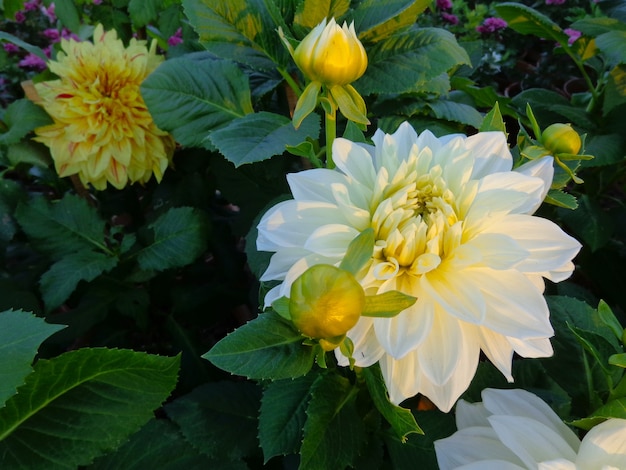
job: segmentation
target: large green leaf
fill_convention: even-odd
[[[56,258],[71,254],[78,251],[96,249],[108,252],[104,237],[105,221],[100,218],[95,208],[89,205],[85,199],[68,193],[64,198],[57,202],[50,204],[42,197],[36,197],[27,203],[21,203],[16,210],[16,218],[28,236],[36,243],[38,248]]]
[[[349,10],[350,4],[350,0],[305,0],[298,3],[294,18],[293,26],[296,33],[305,34],[320,23],[327,18],[334,18],[337,20]]]
[[[377,365],[362,369],[369,392],[375,405],[378,410],[389,423],[399,439],[404,442],[407,440],[407,436],[412,433],[423,434],[422,430],[419,426],[410,410],[392,404],[389,400],[380,369]]]
[[[25,98],[12,103],[7,107],[2,116],[2,120],[9,130],[0,133],[0,144],[7,145],[17,143],[30,132],[38,127],[50,124],[52,121],[48,114],[40,107]]]
[[[78,33],[81,23],[78,8],[73,0],[55,0],[54,5],[55,6],[54,10],[55,14],[62,24],[75,33]]]
[[[240,327],[217,343],[211,350],[202,356],[218,367],[232,373],[254,379],[278,379],[299,377],[307,373],[312,367],[314,355],[314,351],[312,347],[302,345],[303,337],[289,324],[283,320],[275,312],[267,312],[262,314],[257,318]]]
[[[207,458],[195,449],[187,442],[179,431],[176,425],[164,419],[152,419],[115,452],[107,455],[99,459],[89,468],[95,470],[143,470],[152,468],[160,470],[178,470],[186,468],[192,469],[199,468],[210,468]]]
[[[263,111],[256,113],[250,114],[231,122],[228,126],[211,133],[210,140],[221,153],[236,166],[268,159],[273,156],[283,154],[286,145],[294,146],[303,141],[308,137],[316,139],[319,135],[320,125],[319,116],[311,114],[304,119],[299,128],[295,129],[290,119],[280,115]]]
[[[195,389],[190,393],[166,405],[165,410],[169,418],[178,425],[183,437],[199,451],[211,458],[221,461],[236,461],[253,454],[258,449],[257,430],[257,418],[260,405],[261,392],[259,386],[250,382],[240,382],[224,381],[205,384]]]
[[[68,254],[52,265],[48,271],[44,273],[40,280],[40,285],[44,302],[48,311],[57,307],[67,300],[81,280],[91,281],[104,272],[109,271],[115,267],[118,261],[117,257],[109,256],[100,252],[89,250],[83,250],[77,252]]]
[[[47,324],[44,320],[27,312],[10,310],[0,313],[0,409],[10,396],[14,395],[18,386],[22,385],[26,376],[32,372],[31,365],[41,343],[52,334],[64,328],[64,326]]]
[[[603,114],[606,115],[617,107],[626,104],[626,65],[620,64],[612,69],[608,74],[603,103]]]
[[[281,455],[297,454],[301,445],[304,425],[306,421],[306,410],[311,387],[316,377],[313,373],[294,379],[279,380],[270,383],[264,391],[260,409],[259,424],[259,440],[263,451],[265,463],[274,456]]]
[[[548,17],[528,6],[518,3],[509,2],[500,4],[495,6],[498,15],[504,19],[510,28],[522,34],[530,34],[545,39],[551,39],[567,47],[568,37],[563,31],[560,26],[553,21]]]
[[[170,132],[178,142],[188,146],[202,146],[207,144],[206,139],[210,132],[226,125],[232,120],[253,112],[248,78],[233,62],[214,58],[204,52],[166,61],[162,64],[142,83],[141,93],[157,125],[162,129]]]
[[[606,56],[613,65],[622,64],[626,64],[626,31],[611,31],[597,37],[595,41],[597,46]]]
[[[347,379],[336,374],[329,373],[319,376],[311,388],[311,399],[306,411],[307,416],[301,450],[300,470],[324,470],[334,468],[346,468],[351,466],[356,458],[361,452],[361,448],[365,442],[365,435],[363,422],[357,412],[355,404],[355,388]]]
[[[180,207],[170,209],[149,226],[154,232],[154,241],[138,253],[137,258],[141,269],[159,271],[171,268],[183,266],[192,262],[206,250],[208,238],[208,220],[205,214],[194,208],[188,207]]]
[[[379,93],[406,93],[420,90],[420,86],[459,65],[470,63],[467,53],[457,42],[452,34],[442,29],[434,28],[413,28],[402,33],[393,35],[375,44],[368,52],[368,67],[365,74],[355,84],[355,88],[364,95]]]
[[[354,12],[355,29],[359,38],[363,41],[377,42],[389,36],[395,32],[414,25],[419,14],[432,4],[431,0],[395,0],[382,2],[378,0],[366,0],[359,3]]]
[[[164,0],[130,0],[128,4],[128,12],[135,27],[143,27],[157,20],[159,15],[160,10],[163,6]]]
[[[279,66],[286,66],[289,59],[289,54],[281,42],[277,32],[279,26],[286,30],[286,26],[276,3],[262,0],[183,0],[185,14],[198,34],[200,43],[209,51],[220,57],[238,61],[260,70],[272,70]]]
[[[592,413],[589,417],[572,422],[572,424],[583,429],[588,430],[607,419],[615,418],[626,419],[626,397],[623,397],[610,401]]]
[[[0,412],[0,467],[5,468],[28,468],[65,469],[89,464],[96,457],[120,445],[123,439],[134,432],[152,417],[152,413],[168,396],[175,385],[179,364],[179,357],[162,357],[126,350],[97,349],[77,349],[50,360],[40,360],[35,364],[33,373],[28,376],[25,383]]]
[[[570,228],[574,235],[585,242],[593,252],[598,250],[608,243],[612,236],[615,226],[614,220],[601,206],[599,202],[585,194],[578,199],[579,206],[575,211],[568,210],[560,211],[559,214],[565,222]]]
[[[473,107],[463,103],[459,103],[452,101],[440,99],[439,100],[428,103],[434,114],[439,119],[443,119],[448,121],[457,122],[471,126],[478,129],[482,124],[483,120],[483,116]]]

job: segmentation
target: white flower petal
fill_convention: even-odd
[[[360,367],[368,367],[374,364],[382,357],[385,352],[376,338],[373,327],[373,319],[369,317],[361,317],[357,323],[347,334],[354,346],[353,358],[355,359],[355,364]],[[348,366],[349,362],[347,358],[341,354],[338,348],[335,352],[339,365],[344,366]]]
[[[576,435],[558,416],[546,403],[537,396],[527,391],[518,389],[512,390],[485,389],[481,394],[485,408],[494,415],[502,415],[524,417],[538,422],[543,424],[559,434],[574,452],[578,451],[580,441]]]
[[[478,179],[490,174],[510,171],[512,167],[512,157],[508,147],[505,134],[501,132],[481,132],[467,138],[467,146],[475,156],[476,160],[473,171],[472,178]]]
[[[273,254],[270,260],[270,262],[266,270],[260,278],[261,281],[276,280],[283,280],[290,268],[300,259],[311,254],[309,251],[298,247],[292,248],[285,248]]]
[[[539,463],[538,470],[577,470],[577,466],[572,462],[566,459],[556,459],[548,461]]]
[[[547,156],[527,162],[514,170],[515,171],[530,176],[541,178],[544,182],[544,188],[541,195],[541,202],[527,212],[529,214],[534,213],[539,207],[541,203],[545,198],[552,184],[554,174],[553,157],[551,156]]]
[[[549,357],[553,355],[553,349],[550,340],[547,338],[525,339],[520,339],[509,337],[508,338],[516,353],[525,358],[534,358]]]
[[[576,463],[579,468],[600,468],[613,467],[617,469],[622,469],[626,468],[626,419],[620,419],[614,418],[606,421],[592,428],[584,438],[580,447],[578,457]]]
[[[332,189],[332,184],[339,184],[346,185],[347,181],[347,177],[339,172],[334,172],[323,169],[312,169],[310,170],[287,174],[287,180],[295,200],[302,201],[317,201],[331,203],[335,202]]]
[[[365,146],[358,145],[348,140],[341,138],[337,138],[333,144],[333,159],[338,169],[339,169],[351,179],[367,188],[373,188],[376,176],[371,153],[367,150]]]
[[[506,337],[487,328],[481,327],[476,327],[480,339],[481,349],[492,363],[504,375],[508,382],[513,382],[513,378],[511,372],[512,360],[514,349]]]
[[[521,468],[522,463],[498,438],[495,432],[490,427],[468,427],[457,432],[450,437],[435,441],[434,445],[440,470],[455,469],[467,465],[485,463],[484,457],[489,455],[489,460],[507,463],[514,466],[509,468]],[[481,466],[475,468],[486,468]],[[499,467],[498,469],[507,467]]]
[[[523,202],[515,207],[511,207],[511,212],[522,213],[528,213],[543,202],[544,195],[545,183],[543,179],[526,175],[521,173],[511,171],[504,173],[496,173],[487,175],[480,180],[479,189],[479,194],[483,192],[504,190],[522,193],[524,196]]]
[[[328,224],[321,226],[313,231],[304,244],[304,248],[312,252],[329,257],[338,257],[339,259],[344,256],[351,241],[355,239],[360,234],[357,230],[350,226],[343,224]]]
[[[497,233],[509,235],[514,238],[517,243],[529,253],[528,257],[516,266],[519,271],[527,273],[540,274],[549,279],[556,281],[562,280],[563,276],[569,277],[573,268],[571,260],[577,254],[581,247],[579,242],[563,232],[561,228],[549,220],[538,217],[518,214],[513,214],[500,219],[485,229],[483,233]]]
[[[528,468],[536,468],[540,462],[561,458],[576,461],[576,452],[563,438],[558,432],[542,423],[530,418],[515,416],[493,415],[488,418],[491,425],[496,432],[500,440],[520,458]]]
[[[526,470],[523,466],[516,465],[506,461],[500,460],[493,460],[484,460],[475,463],[462,466],[457,468],[457,470]]]
[[[257,248],[262,251],[274,251],[286,247],[303,247],[309,237],[319,226],[334,223],[345,223],[345,219],[337,206],[329,203],[309,201],[305,202],[291,200],[278,203],[264,215],[258,225],[258,231]]]
[[[470,246],[476,249],[481,255],[481,264],[488,267],[499,270],[512,268],[527,257],[529,253],[512,237],[505,235],[489,233],[481,233],[462,246]]]
[[[488,417],[492,414],[484,407],[483,402],[470,403],[460,398],[456,405],[456,425],[458,430],[462,430],[471,427],[489,427]]]
[[[415,395],[419,392],[420,386],[420,378],[418,372],[419,368],[417,358],[417,353],[414,351],[404,356],[402,359],[396,359],[385,353],[379,361],[383,377],[389,394],[389,398],[392,403],[397,405],[406,399]]]

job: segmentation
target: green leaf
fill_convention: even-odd
[[[298,99],[292,118],[293,124],[296,129],[299,128],[304,119],[315,110],[318,102],[318,98],[321,88],[321,83],[313,81],[307,85],[302,94]]]
[[[208,223],[206,215],[197,209],[189,207],[178,207],[170,209],[149,226],[154,232],[154,241],[138,253],[137,258],[141,269],[161,271],[166,269],[184,266],[191,263],[206,250],[208,237]]]
[[[365,302],[364,309],[362,313],[362,316],[388,318],[396,316],[405,309],[415,304],[417,298],[405,294],[394,290],[375,295],[369,295],[365,297]]]
[[[0,378],[0,410],[4,405],[7,399],[16,393],[16,388],[23,384],[26,376],[32,372],[31,365],[36,354],[39,346],[43,341],[54,333],[64,328],[64,326],[47,324],[44,320],[27,312],[10,310],[0,313]]]
[[[623,397],[610,401],[605,405],[598,409],[588,417],[586,418],[574,421],[571,424],[582,429],[589,430],[596,425],[610,418],[615,418],[626,419],[626,397]]]
[[[345,255],[340,264],[339,268],[349,272],[355,275],[360,271],[371,258],[374,250],[375,238],[374,232],[372,228],[368,228],[362,232],[350,242]]]
[[[55,8],[54,9],[55,14],[62,24],[74,33],[78,33],[81,25],[80,17],[77,6],[73,0],[55,0],[54,3]]]
[[[560,207],[571,210],[577,209],[578,203],[576,197],[570,194],[564,192],[560,190],[551,189],[546,196],[544,202]]]
[[[618,375],[619,371],[610,368],[608,364],[610,356],[617,352],[617,348],[601,335],[595,332],[582,329],[572,325],[568,325],[571,331],[572,331],[579,342],[587,352],[589,352],[597,364],[604,372],[604,374],[608,377],[613,374]]]
[[[606,115],[616,108],[626,103],[626,65],[620,64],[612,69],[608,74],[603,103],[603,115]]]
[[[171,133],[177,141],[184,145],[198,147],[208,145],[205,141],[211,131],[221,128],[233,120],[253,112],[248,78],[233,62],[213,58],[202,53],[165,61],[141,84],[141,93],[158,127]]]
[[[438,119],[443,119],[454,122],[457,122],[477,128],[481,127],[484,117],[473,107],[463,103],[459,103],[452,101],[440,99],[436,101],[428,103],[434,114]]]
[[[600,35],[596,39],[596,45],[603,53],[611,64],[615,65],[620,64],[626,64],[626,31],[611,31]]]
[[[222,58],[237,60],[259,70],[273,70],[277,65],[284,67],[289,63],[289,55],[276,32],[279,26],[286,31],[287,27],[276,4],[263,0],[183,0],[183,5],[186,16],[198,34],[200,43],[209,51]]]
[[[500,131],[507,134],[506,126],[499,108],[499,104],[496,100],[494,107],[485,116],[479,128],[480,132],[496,131]]]
[[[522,4],[510,2],[496,5],[495,8],[499,16],[505,20],[510,28],[524,35],[529,34],[545,39],[551,39],[559,43],[564,47],[568,47],[568,37],[559,26],[548,17],[528,6]]]
[[[7,159],[12,168],[16,167],[20,164],[25,164],[37,166],[41,168],[46,168],[50,166],[51,162],[50,153],[46,147],[29,140],[9,145],[7,152]]]
[[[240,327],[217,343],[211,350],[202,356],[218,367],[234,374],[245,376],[252,379],[272,379],[295,378],[306,374],[312,367],[314,355],[314,351],[312,347],[302,345],[303,338],[294,328],[275,313],[271,312],[262,313],[257,318]]]
[[[100,218],[95,208],[89,205],[86,200],[76,195],[68,193],[63,199],[51,204],[42,197],[35,197],[28,203],[19,203],[16,212],[16,219],[24,231],[36,244],[38,248],[56,258],[62,257],[76,252],[97,249],[109,253],[104,237],[105,221]]]
[[[283,153],[287,144],[293,146],[298,144],[308,137],[317,138],[320,129],[319,116],[311,115],[304,120],[298,129],[295,129],[290,119],[284,116],[263,111],[248,115],[233,121],[227,126],[212,133],[209,138],[218,150],[231,162],[236,166],[261,161]]]
[[[610,356],[608,360],[609,364],[612,365],[623,368],[626,368],[626,353],[621,353],[619,354],[615,354]]]
[[[9,130],[0,134],[0,144],[7,145],[18,143],[30,132],[37,128],[51,123],[52,121],[48,114],[40,107],[25,98],[11,103],[6,109],[2,119]]]
[[[363,374],[369,391],[375,406],[391,426],[397,436],[402,442],[406,442],[408,435],[414,433],[425,434],[419,426],[410,410],[392,404],[389,400],[379,365],[375,365],[362,369]]]
[[[389,36],[395,32],[400,31],[414,25],[419,14],[427,8],[431,4],[431,0],[394,0],[382,2],[378,0],[366,0],[359,3],[354,12],[355,29],[358,35],[360,40],[365,41],[377,42]]]
[[[259,421],[259,439],[264,457],[264,463],[268,462],[272,457],[280,455],[297,454],[301,445],[304,425],[306,421],[306,410],[312,384],[317,377],[313,374],[308,374],[300,378],[275,381],[269,384],[265,390],[261,402]]]
[[[367,113],[365,102],[358,92],[349,84],[341,86],[334,86],[329,89],[330,93],[337,104],[342,115],[351,121],[365,125],[370,124],[370,122],[366,115]]]
[[[576,236],[583,240],[593,252],[601,248],[607,244],[611,238],[614,228],[614,222],[611,216],[601,208],[600,204],[587,195],[583,195],[578,199],[579,207],[574,211],[563,211],[559,212],[560,215]]]
[[[285,296],[283,296],[273,302],[272,303],[272,309],[279,315],[283,318],[289,321],[291,320],[291,317],[289,309],[289,299]]]
[[[295,31],[303,35],[327,18],[333,18],[338,19],[348,12],[350,5],[350,0],[305,0],[298,3],[294,18],[293,25]]]
[[[179,431],[176,425],[165,419],[152,419],[113,453],[108,454],[97,460],[89,469],[94,470],[143,470],[152,468],[162,470],[178,470],[186,468],[217,468],[217,466],[211,467],[206,456],[201,454],[188,443]]]
[[[48,311],[57,307],[67,300],[81,280],[91,281],[104,272],[108,272],[116,266],[118,261],[117,257],[112,257],[102,253],[91,250],[83,250],[77,252],[68,254],[52,265],[48,271],[44,273],[40,280],[40,285],[44,302]]]
[[[128,12],[134,27],[139,28],[147,25],[157,20],[159,15],[159,13],[163,6],[164,0],[130,0],[128,3]]]
[[[24,49],[28,52],[33,54],[47,62],[48,58],[42,49],[36,46],[27,43],[15,36],[0,30],[0,40],[4,40],[8,42],[12,43]],[[18,100],[21,101],[29,101],[27,100]]]
[[[391,36],[375,44],[368,52],[368,67],[365,74],[353,85],[363,95],[378,93],[407,93],[419,90],[421,85],[440,76],[456,66],[470,63],[467,53],[457,42],[454,35],[442,29],[436,28],[413,28],[408,31]]]
[[[614,314],[612,310],[608,304],[604,300],[600,300],[597,308],[599,316],[603,323],[614,333],[617,338],[621,340],[624,330],[624,328]]]
[[[365,440],[364,425],[356,410],[355,401],[355,388],[347,379],[336,374],[328,374],[320,375],[311,387],[311,399],[306,411],[307,419],[304,428],[304,435],[300,452],[301,456],[299,470],[323,470],[333,468],[345,468],[351,466],[358,455]]]
[[[258,448],[257,431],[257,419],[261,396],[260,387],[250,382],[221,381],[204,384],[183,397],[177,399],[165,406],[165,412],[172,421],[178,425],[182,434],[194,448],[213,459],[221,461],[235,461],[248,456]]]
[[[116,447],[126,438],[152,417],[152,413],[168,396],[175,385],[180,358],[161,357],[133,351],[94,348],[71,351],[50,360],[40,360],[35,364],[33,373],[27,377],[26,382],[0,412],[0,454],[3,468],[73,468],[91,463],[94,458]]]

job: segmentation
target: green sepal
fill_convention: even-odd
[[[384,293],[365,297],[365,305],[361,316],[384,318],[390,318],[395,316],[407,308],[411,306],[416,302],[417,298],[410,296],[398,291],[389,291]]]
[[[542,134],[538,123],[535,117],[531,107],[527,102],[526,109],[526,113],[531,125],[534,134],[536,138],[540,139]]]
[[[371,227],[362,232],[350,242],[346,253],[339,266],[340,269],[347,271],[354,275],[356,275],[365,265],[371,258],[374,250],[375,240],[374,231]]]
[[[597,310],[601,320],[607,326],[608,326],[618,339],[621,341],[624,330],[619,321],[614,314],[612,310],[609,306],[604,300],[600,300]]]
[[[595,158],[596,157],[592,155],[563,153],[559,153],[558,156],[561,160],[565,161],[578,160],[591,160]]]
[[[297,129],[305,118],[314,111],[317,105],[319,95],[321,88],[321,83],[314,81],[307,85],[302,94],[297,101],[292,120],[294,127]]]
[[[370,122],[366,115],[367,112],[365,103],[362,97],[349,83],[348,85],[338,86],[340,85],[334,86],[329,89],[330,94],[337,104],[340,111],[346,118],[356,123],[366,125],[370,124]]]
[[[291,321],[291,317],[289,307],[289,298],[284,296],[272,302],[272,309],[279,315],[283,318],[287,320]]]
[[[545,156],[550,155],[550,151],[541,146],[535,145],[530,145],[521,150],[520,149],[520,154],[524,157],[530,160],[535,160]]]
[[[350,368],[352,371],[355,365],[355,360],[353,356],[354,350],[354,345],[351,339],[346,336],[339,346],[341,353],[348,359]]]

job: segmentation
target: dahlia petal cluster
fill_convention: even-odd
[[[570,276],[580,244],[551,221],[532,215],[543,201],[554,175],[551,156],[512,169],[512,158],[503,132],[484,132],[472,136],[454,135],[438,138],[428,131],[418,135],[407,122],[391,135],[376,131],[371,146],[339,138],[332,147],[337,169],[314,169],[287,175],[294,199],[277,204],[264,215],[259,223],[258,250],[275,252],[261,280],[283,281],[265,295],[266,306],[288,293],[292,282],[309,267],[318,264],[339,265],[351,241],[364,230],[373,228],[376,240],[373,256],[356,276],[368,296],[395,290],[417,298],[416,303],[393,318],[362,317],[347,334],[354,344],[356,366],[367,367],[379,361],[391,401],[398,403],[421,392],[446,412],[468,387],[475,373],[481,350],[511,382],[511,363],[514,352],[524,357],[545,357],[553,354],[549,339],[553,334],[547,305],[543,296],[544,278],[557,282]],[[337,361],[346,367],[349,360],[336,350]]]
[[[126,48],[113,30],[105,32],[99,24],[94,30],[93,42],[79,42],[71,38],[61,40],[62,52],[58,53],[56,60],[49,62],[49,69],[60,78],[35,85],[42,106],[53,119],[53,124],[35,129],[36,139],[49,147],[58,173],[62,177],[77,174],[84,185],[91,184],[97,189],[105,189],[108,183],[119,189],[133,182],[145,183],[154,175],[159,182],[171,161],[175,145],[173,138],[167,133],[157,128],[140,94],[140,83],[164,60],[156,54],[156,44],[148,51],[144,41],[132,39]]]
[[[470,404],[461,399],[457,404],[456,417],[458,431],[449,437],[435,442],[435,449],[440,470],[464,469],[497,470],[593,470],[597,469],[614,470],[626,468],[626,419],[610,419],[594,427],[581,441],[571,429],[567,427],[548,405],[534,394],[523,390],[507,390],[485,389],[482,393],[483,402]]]

